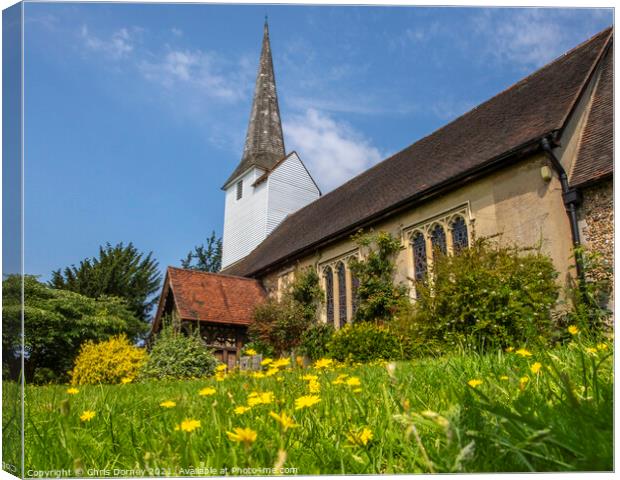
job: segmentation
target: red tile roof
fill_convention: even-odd
[[[461,181],[483,174],[490,168],[508,164],[527,149],[539,148],[541,137],[560,134],[613,35],[612,29],[608,28],[512,86],[438,130],[371,168],[286,218],[273,232],[246,257],[225,269],[226,273],[244,276],[258,276],[284,262],[304,255],[320,246],[352,234],[361,226],[366,226],[404,206],[410,206],[448,188]]]
[[[613,82],[613,46],[610,47],[602,61],[601,72],[592,96],[592,103],[581,139],[577,156],[570,177],[571,186],[584,186],[613,174]]]
[[[233,325],[248,326],[251,322],[254,307],[265,300],[266,294],[259,282],[253,279],[172,267],[168,267],[156,316],[153,323],[153,329],[158,330],[164,308],[164,304],[171,290],[173,296],[175,308],[182,320],[199,321]]]

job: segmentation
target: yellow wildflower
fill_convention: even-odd
[[[373,434],[371,430],[365,427],[363,429],[355,431],[350,431],[347,437],[348,441],[352,444],[360,446],[364,446],[368,444],[369,441],[373,438]]]
[[[257,372],[253,372],[252,375],[253,378],[263,378],[265,377],[265,373],[258,371]]]
[[[72,388],[74,387],[67,389],[66,393],[72,395],[74,395],[80,392],[79,391],[77,388]]]
[[[216,393],[216,389],[212,387],[205,387],[199,391],[199,395],[202,396],[210,396],[215,394]]]
[[[530,369],[533,374],[535,374],[539,373],[540,370],[542,366],[543,365],[539,362],[535,362],[535,363],[531,365]]]
[[[291,361],[290,358],[280,358],[272,363],[271,366],[273,368],[277,368],[289,366]]]
[[[279,415],[272,411],[268,414],[277,421],[282,426],[285,431],[289,428],[293,428],[299,426],[294,423],[294,418],[290,417],[284,412]]]
[[[596,346],[599,351],[606,350],[608,349],[608,345],[604,343],[600,343]]]
[[[173,401],[167,400],[169,401],[165,401],[161,403],[160,402],[160,406],[166,408],[171,408],[176,406],[176,403]]]
[[[515,351],[516,354],[525,357],[532,356],[532,353],[527,350],[528,349],[522,348]]]
[[[349,379],[344,382],[349,386],[357,387],[361,386],[361,383],[358,377],[350,377]]]
[[[223,364],[219,364],[215,369],[216,372],[223,372],[227,370],[227,366],[226,365],[222,363]]]
[[[266,377],[272,376],[278,373],[279,373],[279,369],[276,367],[270,367],[265,374]]]
[[[225,432],[230,440],[238,442],[243,443],[247,446],[255,441],[257,437],[257,432],[249,428],[243,428],[235,427],[233,432]]]
[[[467,384],[473,388],[475,388],[483,383],[483,380],[477,379],[472,379],[468,381]]]
[[[266,392],[262,393],[252,392],[248,397],[247,402],[250,407],[262,404],[268,404],[274,402],[274,396],[273,392]]]
[[[572,335],[576,335],[581,332],[580,331],[578,327],[574,325],[570,325],[567,330]]]
[[[585,348],[585,351],[590,354],[595,354],[597,353],[597,349],[592,347],[589,347]]]
[[[328,368],[333,365],[333,360],[331,359],[327,359],[323,358],[316,361],[314,365],[314,368],[319,369],[323,369]]]
[[[128,377],[124,377],[121,379],[121,383],[123,384],[127,384],[132,382],[133,380],[132,378]]]
[[[512,352],[513,350],[514,352],[514,347],[510,346],[508,347],[504,350],[508,353]]]
[[[519,388],[522,390],[523,390],[525,386],[529,381],[529,377],[528,376],[524,376],[520,378],[519,384]]]
[[[251,348],[245,350],[245,355],[252,356],[253,356],[257,355],[257,351]]]
[[[187,432],[191,432],[196,429],[201,427],[201,422],[198,420],[191,419],[187,419],[183,421],[182,420],[181,424],[176,426],[175,429],[176,431],[181,430]]]
[[[509,377],[505,375],[503,375],[498,378],[501,380],[509,380]]]
[[[238,415],[241,415],[245,413],[250,410],[251,410],[251,407],[241,406],[239,406],[234,409],[234,413]]]
[[[215,380],[219,382],[224,381],[226,377],[226,375],[224,371],[218,371],[215,376]]]
[[[266,358],[261,361],[261,365],[264,366],[268,365],[274,361],[270,358]]]
[[[304,408],[309,407],[316,404],[320,402],[320,397],[315,395],[307,395],[309,396],[304,396],[300,397],[295,400],[295,409],[298,410]]]
[[[302,375],[302,379],[307,381],[316,380],[318,379],[318,377],[317,375],[307,374],[303,376]]]
[[[345,379],[349,376],[346,374],[340,374],[333,382],[332,380],[332,384],[336,385],[345,383]]]
[[[96,412],[90,410],[86,410],[80,415],[80,419],[82,422],[86,422],[91,420],[91,419],[95,417],[96,413]]]
[[[352,390],[355,393],[361,393],[362,391],[362,389],[360,388],[356,388]]]
[[[320,393],[320,384],[319,382],[315,380],[311,380],[308,384],[309,392],[312,393]]]

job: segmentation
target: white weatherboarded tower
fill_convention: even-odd
[[[222,268],[226,268],[246,256],[274,230],[284,218],[316,199],[322,194],[296,152],[286,155],[278,103],[267,21],[265,23],[261,54],[253,101],[244,149],[241,161],[222,188],[225,192],[225,212],[223,238]]]

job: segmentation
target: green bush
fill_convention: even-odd
[[[329,356],[339,361],[360,362],[366,362],[376,360],[392,360],[401,359],[403,355],[402,347],[397,337],[384,326],[369,322],[361,322],[352,325],[348,325],[336,332],[328,343],[328,348]]]
[[[198,378],[210,375],[214,372],[217,361],[213,354],[206,346],[198,334],[186,335],[175,330],[171,327],[165,327],[156,338],[147,360],[140,373],[140,379],[175,379]]]
[[[415,323],[422,338],[446,343],[450,347],[459,346],[481,350],[525,343],[531,341],[550,338],[554,330],[551,313],[557,301],[559,288],[556,283],[557,273],[550,258],[544,255],[537,249],[519,249],[513,246],[500,246],[487,239],[476,240],[469,249],[463,249],[452,256],[439,255],[434,263],[432,278],[416,283]]]
[[[312,325],[302,334],[300,346],[300,352],[308,357],[312,360],[316,360],[320,358],[325,357],[328,353],[328,344],[333,335],[335,330],[332,324],[324,323],[320,322]]]

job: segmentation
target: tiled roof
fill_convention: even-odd
[[[253,101],[244,149],[241,161],[225,183],[225,186],[252,166],[258,166],[268,171],[272,169],[276,163],[285,156],[285,150],[276,87],[269,37],[268,26],[265,21],[263,41]]]
[[[251,323],[253,308],[266,299],[266,294],[257,280],[233,276],[172,267],[168,267],[163,289],[153,327],[157,328],[163,312],[163,305],[167,298],[169,290],[172,291],[177,312],[182,320],[198,321],[247,326]]]
[[[292,256],[305,254],[315,247],[343,235],[353,233],[358,226],[373,221],[405,204],[409,205],[428,194],[491,165],[506,161],[511,152],[519,151],[529,145],[536,145],[542,137],[560,131],[565,124],[612,34],[612,29],[608,28],[534,73],[440,129],[366,171],[288,217],[260,244],[245,258],[227,268],[226,273],[245,276],[253,276]]]
[[[570,177],[571,186],[582,186],[596,181],[608,176],[613,173],[613,45],[607,52],[602,61],[600,76],[592,96],[592,103],[581,139],[577,156]]]

